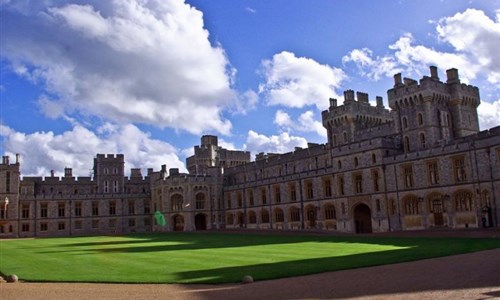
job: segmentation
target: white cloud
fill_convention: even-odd
[[[366,48],[353,50],[343,57],[343,63],[353,62],[357,67],[362,75],[377,80],[384,76],[390,76],[403,70],[409,73],[419,74],[423,72],[427,73],[428,65],[434,65],[443,70],[451,68],[459,69],[461,78],[465,83],[480,76],[485,78],[492,84],[500,83],[500,58],[498,54],[500,42],[500,9],[496,13],[496,20],[491,19],[482,11],[474,9],[468,9],[451,17],[445,17],[436,22],[436,29],[438,40],[452,47],[452,51],[448,52],[439,51],[424,45],[417,45],[412,33],[405,33],[393,44],[388,47],[393,52],[381,57],[377,55],[374,59],[372,50]]]
[[[223,110],[239,97],[231,86],[235,70],[231,69],[227,58],[221,46],[212,46],[208,38],[209,34],[204,28],[202,13],[181,0],[130,1],[95,1],[91,4],[57,4],[48,8],[46,2],[22,6],[8,3],[2,9],[2,56],[9,61],[17,74],[44,86],[46,93],[52,96],[41,98],[40,105],[50,118],[78,112],[98,116],[107,120],[125,123],[136,122],[183,130],[196,134],[206,131],[214,131],[224,134],[230,134],[231,122],[221,116]],[[247,109],[255,104],[255,97],[249,94],[244,96]]]
[[[345,73],[340,69],[320,64],[312,59],[301,57],[296,57],[294,53],[284,51],[280,53],[275,54],[271,60],[263,60],[261,67],[261,72],[265,79],[265,83],[261,84],[259,88],[260,93],[263,93],[269,105],[279,105],[298,108],[314,105],[321,110],[328,108],[328,99],[337,95],[335,91],[346,77]]]
[[[489,102],[482,101],[478,108],[479,122],[480,127],[482,130],[497,126],[499,126],[500,114],[500,98],[492,103],[487,103]]]
[[[46,176],[50,174],[50,170],[54,170],[57,174],[61,175],[65,167],[73,168],[73,174],[80,176],[88,176],[93,164],[93,158],[98,153],[124,153],[126,173],[132,168],[140,168],[144,169],[150,167],[158,170],[163,163],[170,167],[176,167],[186,171],[184,164],[179,160],[176,149],[168,143],[151,138],[149,134],[130,124],[122,125],[116,125],[108,123],[98,129],[95,133],[84,127],[77,125],[71,130],[58,135],[51,132],[37,132],[28,134],[16,131],[4,125],[0,125],[0,134],[3,139],[3,145],[6,155],[14,156],[15,152],[21,154],[21,168],[23,176]],[[146,175],[145,170],[142,175]]]
[[[374,80],[379,80],[383,76],[389,77],[401,71],[397,64],[396,60],[392,57],[388,56],[381,57],[377,56],[378,57],[373,58],[373,52],[367,48],[361,49],[354,49],[341,59],[344,64],[351,62],[356,64],[361,75],[365,76]]]
[[[313,132],[322,137],[326,138],[327,134],[326,129],[323,127],[322,122],[315,120],[313,111],[309,110],[301,114],[296,121],[293,121],[289,114],[282,110],[278,110],[275,115],[274,123],[276,124],[283,130],[290,132],[296,131],[301,132]]]
[[[246,142],[244,146],[244,150],[251,151],[253,157],[257,153],[265,152],[266,153],[283,153],[293,151],[297,147],[307,147],[307,142],[304,138],[295,136],[291,136],[285,132],[278,135],[274,135],[268,136],[260,134],[254,131],[250,130],[248,133]]]

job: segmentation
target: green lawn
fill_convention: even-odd
[[[252,275],[255,280],[261,280],[377,265],[387,264],[496,248],[500,248],[500,239],[423,238],[363,237],[267,235],[207,233],[165,233],[160,234],[140,234],[124,236],[113,236],[50,238],[7,240],[0,241],[0,271],[4,274],[17,274],[22,280],[36,281],[159,283],[212,283],[239,282],[244,275]]]

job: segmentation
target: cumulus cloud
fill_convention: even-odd
[[[2,55],[15,73],[43,87],[46,94],[41,96],[39,104],[48,116],[54,118],[77,112],[121,123],[137,122],[161,127],[169,127],[198,134],[209,130],[229,135],[232,122],[222,117],[222,111],[239,98],[231,85],[235,71],[231,68],[222,46],[210,44],[208,31],[204,27],[202,13],[181,0],[154,0],[148,1],[130,0],[126,1],[93,1],[89,4],[67,4],[63,1],[38,1],[32,5],[23,5],[7,2],[2,9]],[[253,106],[256,98],[249,94],[244,97],[247,108]]]
[[[445,17],[436,22],[436,31],[438,40],[451,47],[453,51],[447,52],[441,51],[422,45],[418,45],[411,33],[405,33],[393,44],[388,47],[393,52],[383,56],[374,56],[372,51],[367,48],[353,50],[343,57],[344,64],[354,63],[363,75],[376,81],[383,76],[389,76],[402,71],[419,75],[431,65],[435,65],[441,69],[458,68],[465,83],[479,76],[485,76],[488,81],[493,84],[500,84],[500,58],[498,54],[498,49],[500,42],[500,10],[496,12],[496,20],[489,18],[482,10],[468,9],[451,17]]]
[[[124,153],[126,173],[132,168],[150,168],[158,169],[162,164],[166,164],[170,167],[176,167],[186,171],[184,164],[179,160],[176,149],[168,143],[151,138],[149,134],[130,124],[126,125],[118,125],[107,123],[99,128],[95,133],[80,125],[75,126],[72,130],[59,134],[55,134],[51,131],[45,132],[24,133],[18,132],[7,126],[0,124],[0,134],[3,139],[3,147],[6,155],[13,156],[17,153],[21,154],[21,168],[23,176],[46,176],[50,174],[50,170],[54,170],[57,174],[61,175],[65,167],[73,168],[73,174],[80,176],[88,176],[93,166],[93,159],[96,153]],[[147,174],[143,170],[143,175]]]
[[[480,127],[482,130],[497,126],[499,126],[500,114],[500,98],[492,103],[482,101],[478,108],[479,122]]]
[[[307,142],[304,138],[295,136],[291,136],[285,132],[278,135],[274,135],[268,136],[258,133],[254,131],[250,130],[248,133],[245,145],[244,146],[244,150],[249,151],[254,155],[261,152],[270,153],[283,153],[293,151],[297,147],[307,147]]]
[[[313,132],[322,137],[326,138],[327,133],[325,128],[323,127],[322,122],[318,121],[314,118],[314,112],[310,110],[305,112],[300,115],[296,121],[293,121],[289,114],[282,110],[278,110],[275,115],[274,123],[278,125],[281,129],[287,132],[291,132],[295,131],[302,132]]]
[[[261,84],[259,88],[260,93],[264,95],[268,105],[278,105],[289,107],[301,108],[305,106],[314,106],[322,110],[328,108],[328,98],[337,96],[335,89],[339,88],[341,83],[346,77],[345,73],[340,69],[325,65],[320,64],[312,59],[303,57],[296,57],[294,53],[285,51],[275,54],[271,60],[263,60],[261,67],[261,73],[265,79],[265,83]]]

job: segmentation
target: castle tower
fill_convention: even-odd
[[[124,187],[124,154],[119,154],[115,155],[111,154],[106,155],[102,154],[97,154],[96,158],[94,158],[94,179],[97,185],[97,193],[123,193]]]
[[[404,149],[407,152],[422,150],[456,138],[472,134],[479,131],[477,115],[477,107],[479,103],[479,95],[478,88],[460,83],[457,70],[453,69],[447,71],[448,79],[446,83],[440,82],[436,66],[430,66],[430,76],[425,76],[419,81],[407,78],[401,79],[401,74],[395,74],[394,79],[394,87],[388,90],[389,105],[396,114],[395,126],[402,138]]]
[[[356,92],[356,99],[354,90],[348,90],[344,92],[344,104],[337,107],[337,99],[330,99],[330,106],[328,110],[322,112],[322,117],[323,125],[327,130],[328,142],[331,147],[339,145],[351,143],[362,139],[362,132],[371,128],[378,127],[389,123],[392,119],[391,113],[384,107],[382,97],[376,97],[376,106],[371,106],[369,102],[369,98],[368,94],[360,92]]]
[[[3,156],[0,166],[0,237],[13,237],[18,235],[17,229],[18,231],[19,211],[19,202],[20,180],[20,172],[19,155],[16,155],[16,163],[10,163],[9,156]]]

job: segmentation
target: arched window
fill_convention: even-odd
[[[339,161],[337,163],[339,171],[341,168],[342,170],[342,164],[341,160],[337,160]]]
[[[275,222],[284,222],[284,217],[283,210],[278,208],[276,208],[274,213],[275,217]]]
[[[375,164],[376,162],[376,156],[373,152],[372,157],[372,164]]]
[[[417,118],[418,119],[418,123],[419,125],[423,125],[423,117],[421,113],[418,113]]]
[[[203,193],[199,193],[196,195],[195,208],[198,209],[204,209],[205,207],[205,195]]]
[[[343,135],[344,144],[345,143],[347,143],[347,134],[344,130]]]
[[[357,167],[359,163],[358,158],[356,157],[354,157],[354,166]]]
[[[182,195],[178,194],[176,194],[171,197],[171,210],[175,212],[182,211],[183,209],[183,199]]]
[[[426,142],[425,135],[424,133],[420,133],[420,141],[421,147],[422,149],[426,149]]]
[[[406,117],[403,117],[402,121],[403,125],[403,129],[407,129],[408,127],[408,122]]]
[[[337,145],[337,138],[335,134],[333,136],[333,145]]]

